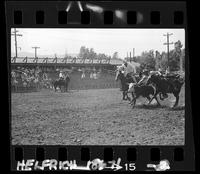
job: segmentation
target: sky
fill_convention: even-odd
[[[38,55],[50,55],[54,56],[55,54],[60,55],[64,55],[66,52],[70,54],[78,54],[81,46],[85,46],[89,48],[94,48],[94,51],[98,53],[104,53],[107,55],[111,56],[117,51],[120,58],[125,58],[128,52],[133,52],[133,48],[135,48],[135,56],[141,55],[142,51],[157,50],[160,52],[167,50],[167,46],[162,44],[167,41],[167,37],[162,35],[168,33],[174,33],[170,37],[170,42],[175,42],[180,40],[183,45],[183,48],[185,48],[185,29],[54,29],[49,29],[23,28],[17,28],[18,33],[23,35],[21,37],[17,37],[17,44],[21,49],[18,50],[18,57],[22,52],[33,53],[34,56],[34,49],[31,47],[37,46],[41,48],[37,50]],[[11,52],[15,54],[15,41],[13,35],[11,38]],[[174,49],[174,46],[170,44],[170,49]],[[11,33],[15,30],[11,29]]]

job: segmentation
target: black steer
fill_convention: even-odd
[[[149,103],[150,105],[151,100],[152,102],[150,95],[154,96],[154,95],[156,91],[156,90],[153,86],[149,85],[144,85],[140,86],[135,83],[130,83],[129,86],[128,93],[131,93],[133,98],[132,99],[131,104],[133,105],[133,109],[136,103],[136,99],[140,97],[140,96],[148,99],[149,101],[148,105]],[[157,98],[155,98],[158,104],[160,103],[158,102]]]

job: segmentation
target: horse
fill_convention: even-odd
[[[122,100],[127,100],[128,98],[129,102],[131,100],[129,96],[128,95],[129,83],[135,83],[134,79],[130,76],[126,77],[124,75],[121,70],[117,70],[116,76],[115,79],[116,81],[120,80],[121,82],[121,87],[123,96]]]
[[[150,75],[147,81],[147,85],[150,84],[154,84],[156,88],[156,92],[152,98],[151,101],[159,94],[161,99],[161,94],[171,93],[175,96],[176,100],[173,106],[174,107],[176,107],[178,105],[179,99],[179,94],[183,84],[184,84],[184,78],[183,78],[178,75],[161,76],[156,74],[151,74],[153,75]]]
[[[68,76],[63,79],[57,79],[54,81],[53,82],[53,86],[55,90],[55,93],[57,91],[57,87],[59,87],[59,88],[62,92],[62,87],[63,87],[65,92],[69,91],[68,90],[68,86],[70,79]]]

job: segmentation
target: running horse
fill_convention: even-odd
[[[123,99],[124,100],[128,100],[130,101],[131,99],[128,95],[129,83],[135,83],[134,79],[130,76],[126,77],[125,77],[123,72],[119,67],[116,72],[116,76],[115,79],[116,81],[120,80],[121,84],[121,88],[123,96],[122,100]],[[135,75],[135,77],[138,82],[138,78],[140,77],[136,77]]]
[[[177,74],[162,76],[155,74],[151,74],[153,75],[150,75],[147,81],[147,85],[150,84],[150,83],[155,85],[156,89],[156,93],[154,95],[151,100],[153,100],[159,94],[161,99],[161,92],[163,94],[171,93],[175,96],[176,100],[173,106],[174,107],[176,107],[178,105],[179,99],[179,94],[184,83],[184,78]]]

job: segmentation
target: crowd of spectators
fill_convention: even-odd
[[[94,68],[88,69],[84,68],[78,69],[80,68],[74,68],[70,69],[64,68],[51,69],[45,68],[43,69],[39,67],[34,68],[22,67],[16,67],[18,68],[13,68],[11,72],[11,81],[12,89],[15,91],[19,91],[20,89],[27,90],[35,88],[33,89],[39,90],[43,88],[53,88],[52,81],[57,79],[61,76],[66,76],[66,73],[71,78],[69,86],[72,89],[76,89],[78,85],[80,88],[84,88],[92,86],[101,86],[105,84],[112,83],[117,83],[115,82],[114,81],[114,74],[103,69],[92,69]]]
[[[42,87],[45,86],[45,82],[49,81],[49,79],[47,73],[41,70],[39,67],[33,68],[17,67],[16,69],[12,69],[11,72],[11,84],[13,88],[22,87],[32,87],[37,88],[37,89]]]

